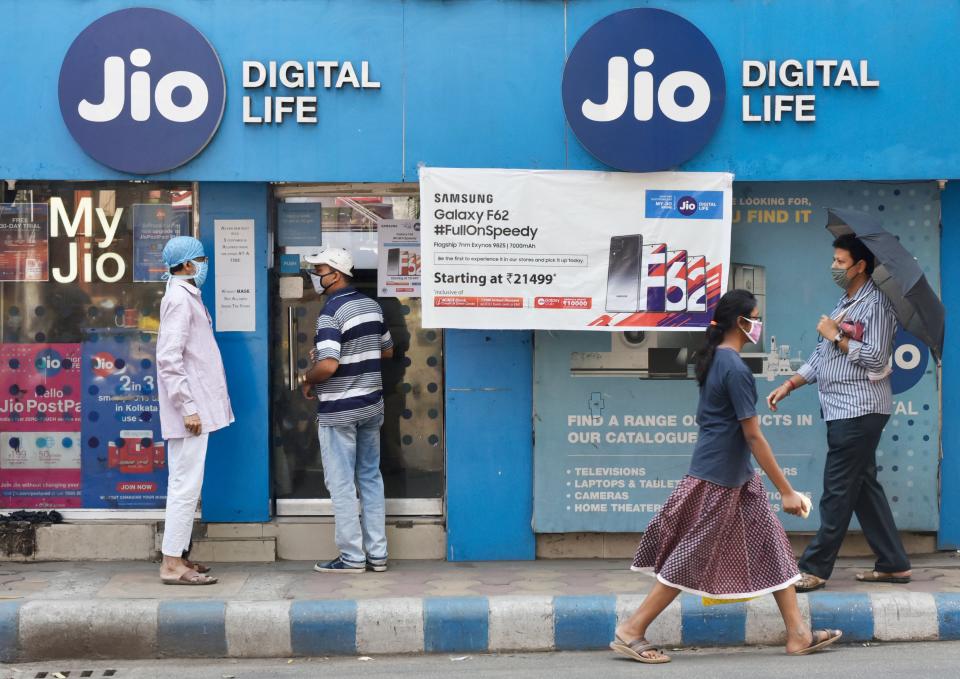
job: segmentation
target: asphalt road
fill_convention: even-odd
[[[277,660],[253,660],[62,661],[23,665],[0,666],[0,676],[4,679],[35,679],[45,671],[47,679],[57,679],[55,672],[74,679],[79,677],[125,679],[300,679],[319,677],[368,679],[375,677],[426,679],[483,677],[513,679],[570,677],[587,679],[646,676],[671,677],[766,679],[777,677],[796,679],[904,679],[925,679],[960,676],[960,642],[925,643],[840,646],[835,650],[807,657],[787,657],[776,649],[716,649],[673,652],[674,662],[656,667],[643,667],[605,652],[480,655],[379,656],[371,659],[345,658]]]

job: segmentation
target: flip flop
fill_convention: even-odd
[[[174,578],[167,578],[161,577],[161,582],[166,585],[200,586],[216,584],[218,581],[217,579],[191,570],[184,572],[181,576]]]
[[[644,639],[637,639],[629,643],[622,639],[619,635],[615,635],[615,641],[610,643],[610,648],[618,654],[638,662],[646,664],[663,664],[671,662],[671,658],[662,653],[660,649],[655,645],[650,643]],[[642,653],[655,650],[662,657],[654,658],[643,657]]]
[[[809,646],[801,650],[787,653],[792,656],[802,656],[811,654],[821,650],[839,640],[842,636],[842,630],[814,630],[812,633],[812,640]],[[827,635],[821,641],[817,642],[817,635]]]
[[[196,571],[197,573],[204,574],[209,573],[212,569],[211,567],[201,563],[192,561],[185,559],[184,561],[186,566],[192,570]]]
[[[828,580],[826,580],[809,573],[803,573],[800,581],[795,584],[795,588],[798,593],[810,592],[824,588]]]
[[[865,571],[855,575],[857,581],[866,582],[881,583],[904,584],[910,583],[912,579],[911,576],[896,576],[890,573],[884,573],[876,571]]]

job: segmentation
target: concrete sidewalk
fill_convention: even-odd
[[[209,587],[164,587],[157,578],[157,563],[133,562],[0,564],[0,659],[6,662],[63,658],[239,657],[280,657],[352,654],[596,649],[607,646],[617,620],[632,611],[649,589],[653,579],[630,572],[625,560],[553,560],[531,562],[453,563],[438,561],[393,561],[387,574],[342,575],[314,573],[310,562],[281,562],[266,564],[223,564],[214,569],[221,582]],[[914,580],[910,585],[870,585],[854,581],[853,573],[872,567],[868,559],[842,559],[826,591],[800,597],[804,611],[817,627],[840,627],[850,641],[960,639],[960,558],[954,553],[915,557]],[[668,646],[782,644],[782,623],[771,596],[745,603],[704,607],[697,597],[683,596],[651,628],[650,639]]]

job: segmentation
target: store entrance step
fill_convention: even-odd
[[[273,562],[277,560],[276,537],[239,537],[227,538],[208,537],[193,539],[190,557],[193,561],[223,563],[230,562]]]

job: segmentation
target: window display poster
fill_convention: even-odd
[[[322,205],[318,203],[289,203],[283,202],[278,204],[277,239],[279,247],[317,247],[321,245],[322,233],[321,229],[322,219]]]
[[[378,230],[378,296],[383,297],[421,297],[420,220],[385,220],[380,222]]]
[[[89,331],[82,345],[83,424],[82,429],[82,495],[84,508],[133,509],[162,508],[165,503],[167,480],[166,446],[161,437],[156,385],[155,351],[156,335],[128,329],[99,329]]]
[[[48,257],[49,213],[48,205],[44,203],[0,203],[0,281],[47,281],[49,273]]]
[[[230,331],[251,332],[256,331],[256,296],[254,220],[215,220],[215,251],[214,272],[216,292],[216,332]]]
[[[45,344],[6,344],[0,344],[0,508],[63,508],[80,506],[81,465],[80,460],[80,345],[59,343]]]
[[[423,242],[423,327],[486,329],[625,330],[703,328],[709,323],[710,313],[725,288],[729,271],[732,175],[725,173],[652,173],[642,174],[572,171],[423,168],[420,173],[422,224],[428,236]]]
[[[171,204],[134,204],[132,208],[133,220],[134,282],[160,282],[166,270],[162,260],[162,251],[167,241],[176,236],[190,235],[190,221],[191,215],[189,207],[177,207]]]
[[[703,344],[703,332],[626,331],[617,333],[539,332],[535,340],[535,475],[534,524],[537,532],[641,532],[686,473],[697,438],[696,410],[699,392],[692,372],[696,352]],[[774,414],[766,406],[765,397],[810,358],[818,340],[816,326],[821,314],[831,312],[842,293],[831,278],[832,238],[825,228],[827,206],[874,213],[920,262],[933,289],[939,289],[939,191],[936,184],[820,183],[739,183],[734,186],[731,286],[753,290],[765,323],[759,344],[746,346],[741,356],[754,373],[759,398],[758,411],[763,431],[792,486],[813,499],[813,511],[807,520],[781,513],[778,491],[767,482],[770,502],[789,531],[816,531],[827,443],[815,384],[795,390]],[[939,405],[935,364],[925,346],[902,330],[895,336],[892,363],[893,412],[876,455],[878,472],[900,530],[935,531],[938,520]]]

